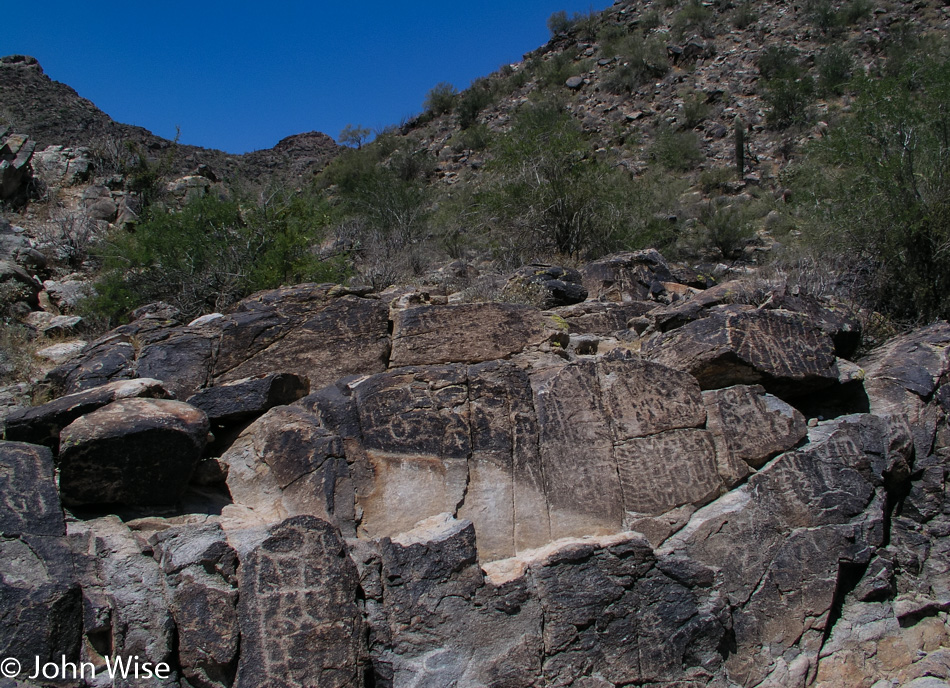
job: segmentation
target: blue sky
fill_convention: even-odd
[[[425,94],[436,83],[446,81],[460,88],[548,41],[547,19],[557,9],[572,12],[605,9],[610,0],[511,0],[383,2],[243,2],[239,0],[98,2],[32,0],[5,4],[3,22],[8,29],[0,42],[0,54],[27,54],[37,57],[49,77],[67,84],[118,121],[141,126],[170,139],[180,126],[181,142],[239,153],[273,146],[285,136],[313,129],[335,137],[348,122],[378,129],[421,111]]]

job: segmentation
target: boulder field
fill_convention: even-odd
[[[465,303],[404,289],[379,294],[331,285],[299,285],[253,295],[231,310],[182,324],[160,306],[98,339],[46,377],[52,402],[8,414],[0,449],[0,657],[20,660],[22,673],[0,679],[0,686],[326,687],[430,687],[831,686],[872,688],[945,685],[950,667],[950,493],[948,489],[950,325],[940,322],[903,334],[860,356],[861,321],[840,304],[742,280],[702,289],[680,282],[655,250],[614,255],[574,272],[540,267],[552,289],[551,310],[501,303]],[[36,660],[86,667],[85,679],[30,679]],[[168,667],[148,676],[108,677],[116,656]]]

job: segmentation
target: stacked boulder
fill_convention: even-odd
[[[405,297],[390,303],[362,289],[305,284],[257,294],[232,310],[182,325],[159,307],[88,345],[80,356],[49,374],[54,401],[7,417],[1,453],[9,480],[3,518],[3,604],[21,611],[0,649],[25,660],[63,653],[101,669],[112,656],[138,656],[170,666],[170,677],[143,679],[133,685],[197,687],[284,685],[343,686],[660,686],[864,685],[949,675],[938,648],[949,643],[950,563],[945,513],[950,325],[940,323],[893,340],[859,361],[852,361],[861,330],[854,316],[817,299],[738,281],[703,290],[683,282],[655,250],[610,256],[573,274],[535,265],[517,278],[576,285],[588,299],[545,310],[510,304],[435,303]],[[907,652],[875,650],[891,639]],[[58,610],[48,622],[39,609]]]

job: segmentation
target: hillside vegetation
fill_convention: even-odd
[[[835,293],[901,323],[950,317],[950,123],[946,9],[929,2],[869,4],[864,0],[810,0],[802,5],[664,0],[660,2],[620,2],[601,13],[551,15],[551,42],[459,92],[449,84],[436,84],[427,96],[423,114],[374,134],[354,123],[340,134],[345,149],[314,177],[303,177],[297,189],[236,180],[182,206],[156,195],[134,229],[116,229],[87,253],[101,275],[87,309],[115,323],[137,304],[169,300],[188,315],[224,307],[256,289],[309,280],[350,281],[380,289],[400,282],[464,290],[475,273],[505,272],[532,261],[571,265],[616,251],[652,247],[708,271],[718,264],[745,263],[816,293]],[[144,159],[137,173],[159,191],[164,187],[158,159]]]

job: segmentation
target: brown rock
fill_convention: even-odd
[[[4,435],[7,439],[45,445],[58,450],[60,431],[76,419],[116,400],[135,397],[152,398],[167,398],[171,396],[158,380],[147,378],[134,380],[121,380],[105,384],[88,390],[67,395],[42,405],[14,411],[4,419]]]
[[[269,529],[267,538],[242,559],[238,613],[241,635],[240,659],[234,688],[256,688],[260,686],[295,686],[362,687],[368,659],[365,630],[359,601],[360,589],[356,566],[348,556],[344,541],[333,527],[317,518],[301,516],[289,519]]]
[[[476,303],[439,306],[417,306],[398,311],[394,316],[393,347],[390,367],[451,362],[471,363],[502,358],[545,341],[558,329],[547,322],[538,310],[527,306],[497,303]]]
[[[656,334],[643,343],[642,352],[647,359],[694,374],[703,389],[713,389],[740,384],[760,383],[768,390],[780,396],[796,396],[837,383],[838,374],[832,340],[815,325],[803,317],[787,311],[750,310],[737,312],[718,312],[669,332]]]
[[[110,404],[78,419],[62,430],[60,441],[60,490],[66,503],[75,505],[121,503],[129,505],[173,504],[180,499],[207,440],[209,425],[206,415],[202,411],[182,402],[168,400],[124,399]]]

